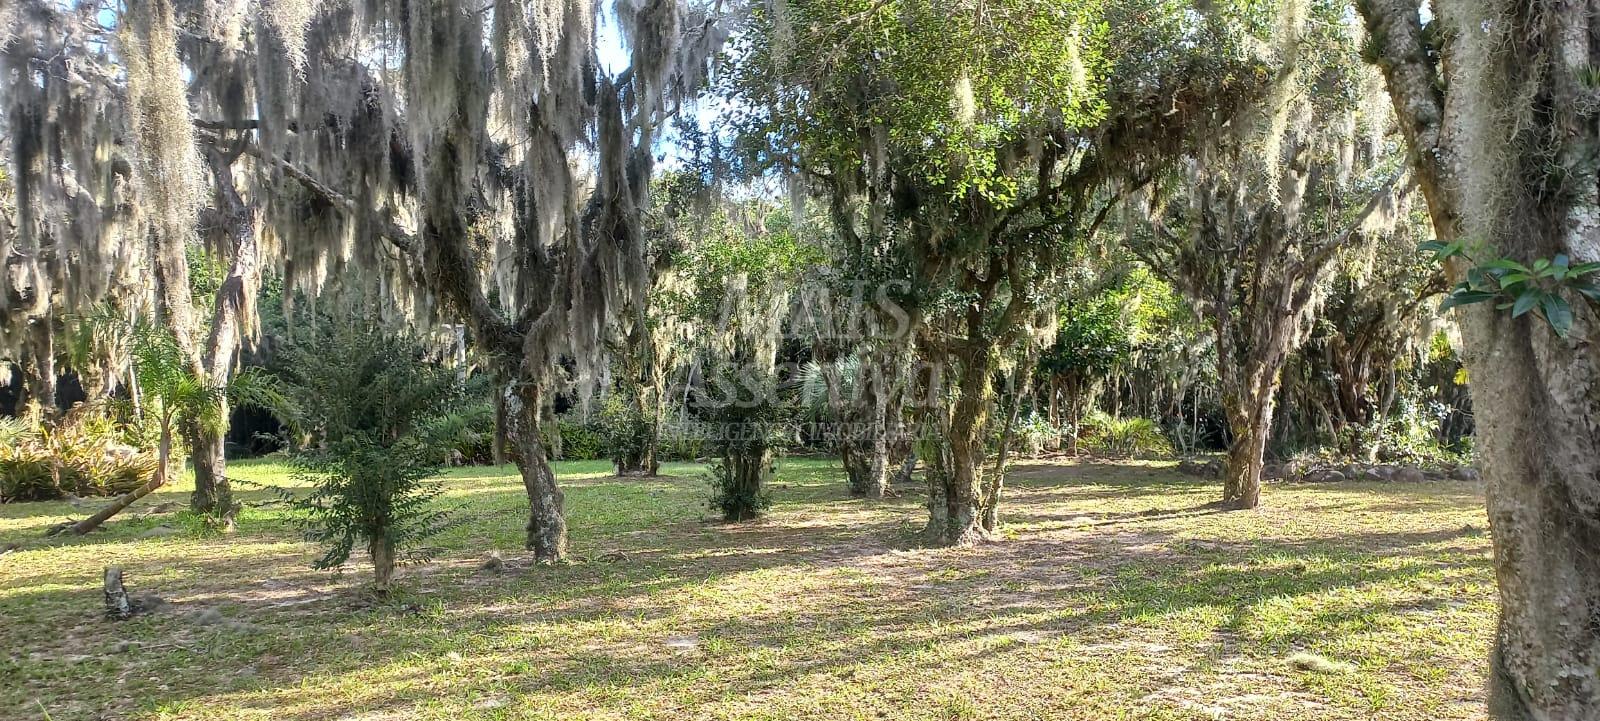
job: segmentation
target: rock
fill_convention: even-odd
[[[505,565],[503,559],[498,551],[491,551],[479,567],[481,571],[494,574],[503,573],[505,569]]]
[[[498,695],[481,700],[474,704],[474,707],[481,710],[490,710],[502,708],[509,704],[509,700],[506,696]]]
[[[148,593],[135,596],[132,600],[134,611],[142,613],[152,613],[161,612],[169,609],[173,606],[170,602],[154,594]]]
[[[1372,480],[1385,481],[1393,481],[1400,468],[1392,465],[1376,465],[1367,468],[1365,473],[1366,477]]]
[[[166,525],[158,525],[139,534],[138,538],[144,539],[163,538],[170,537],[178,534],[179,530]]]
[[[1218,459],[1212,459],[1202,461],[1198,459],[1184,459],[1178,464],[1177,469],[1180,473],[1191,476],[1212,478],[1221,476],[1223,465]]]
[[[181,508],[181,504],[177,502],[172,502],[168,501],[151,507],[145,510],[141,515],[147,517],[175,512]]]
[[[1473,482],[1480,480],[1480,475],[1478,470],[1469,466],[1459,466],[1451,472],[1450,477],[1455,480]]]
[[[1305,482],[1316,483],[1329,483],[1346,481],[1346,477],[1344,473],[1336,469],[1328,468],[1313,471],[1307,474],[1304,478]]]
[[[1421,483],[1427,481],[1425,473],[1419,469],[1410,467],[1399,469],[1395,476],[1394,481],[1402,483]]]
[[[1354,480],[1360,478],[1366,469],[1363,465],[1356,463],[1349,463],[1338,469],[1346,479]]]
[[[1285,478],[1287,474],[1284,466],[1273,464],[1263,466],[1262,475],[1262,480],[1279,480]]]

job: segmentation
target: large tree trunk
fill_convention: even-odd
[[[1478,456],[1485,480],[1501,608],[1490,679],[1490,709],[1496,718],[1572,721],[1600,719],[1600,428],[1600,314],[1578,294],[1564,291],[1574,316],[1569,338],[1557,337],[1549,323],[1530,314],[1517,318],[1488,304],[1469,307],[1460,314],[1478,427]],[[1528,263],[1565,253],[1575,263],[1600,261],[1600,191],[1593,154],[1600,140],[1592,75],[1600,60],[1600,8],[1593,2],[1483,0],[1458,7],[1460,51],[1449,87],[1462,95],[1463,138],[1471,142],[1461,188],[1465,235],[1483,243],[1469,251]]]
[[[616,475],[620,476],[641,477],[656,476],[660,467],[653,449],[643,449],[641,450],[632,450],[617,457],[614,462]]]
[[[723,503],[724,520],[734,522],[749,520],[759,517],[762,512],[760,500],[765,491],[765,486],[772,469],[772,451],[765,443],[752,443],[740,448],[724,457],[723,461],[730,485],[725,491],[728,502]]]
[[[517,461],[530,506],[529,519],[526,528],[526,548],[534,552],[535,561],[552,563],[564,560],[567,552],[567,532],[563,509],[563,496],[549,462],[540,431],[542,407],[542,396],[538,383],[520,378],[505,390],[505,395],[510,436],[518,451]]]
[[[1462,314],[1476,413],[1478,462],[1488,486],[1487,497],[1501,607],[1490,686],[1497,719],[1600,719],[1600,684],[1595,677],[1600,654],[1600,562],[1600,442],[1593,419],[1600,417],[1600,359],[1594,347],[1558,339],[1548,330],[1484,306]],[[1591,312],[1579,311],[1585,317],[1573,334],[1593,334],[1600,326]]]
[[[191,507],[196,513],[227,514],[233,509],[234,503],[230,484],[225,475],[224,436],[214,429],[206,428],[203,424],[191,422],[185,424],[186,439],[190,446],[190,461],[193,471],[195,488],[191,496]],[[227,414],[228,408],[224,402],[222,412]]]
[[[1230,404],[1226,411],[1232,436],[1226,459],[1223,499],[1224,503],[1243,509],[1256,508],[1259,504],[1265,449],[1270,434],[1274,403],[1270,396],[1264,399],[1254,398],[1241,399]]]
[[[643,433],[639,443],[629,447],[613,449],[613,460],[617,476],[655,476],[659,469],[658,451],[662,413],[662,398],[665,381],[661,360],[649,327],[640,314],[630,329],[628,340],[629,352],[621,356],[621,389],[630,391],[628,401],[632,418],[643,424]]]
[[[1223,503],[1239,509],[1253,509],[1259,505],[1266,446],[1270,436],[1279,378],[1288,352],[1287,348],[1253,348],[1232,353],[1219,349],[1219,361],[1224,367],[1219,370],[1222,388],[1222,403],[1232,437],[1228,450],[1224,475]],[[1227,337],[1225,327],[1219,330],[1219,337]]]
[[[925,534],[930,543],[947,546],[963,546],[986,540],[989,536],[984,526],[983,487],[984,431],[987,427],[992,353],[986,345],[972,343],[969,351],[963,353],[958,398],[950,414],[942,452],[946,456],[936,469],[930,469],[930,482],[942,486],[930,494],[930,518]]]
[[[830,408],[838,420],[835,445],[845,469],[851,495],[880,499],[889,493],[894,447],[891,437],[902,411],[905,392],[905,355],[910,349],[901,339],[889,339],[870,346],[861,354],[855,378],[846,397],[837,361],[823,364],[823,374]]]

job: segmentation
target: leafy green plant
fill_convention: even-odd
[[[1480,262],[1468,254],[1463,240],[1447,243],[1433,239],[1419,245],[1419,251],[1432,253],[1436,261],[1459,257],[1473,264],[1467,271],[1464,279],[1453,287],[1440,305],[1441,312],[1455,307],[1493,301],[1497,309],[1510,311],[1513,319],[1531,312],[1545,320],[1558,336],[1567,337],[1573,322],[1573,311],[1562,291],[1573,291],[1592,302],[1600,302],[1600,286],[1593,282],[1594,273],[1600,272],[1600,262],[1572,264],[1569,256],[1560,253],[1549,259],[1535,259],[1530,266],[1508,258],[1494,258]]]
[[[1037,413],[1031,413],[1027,417],[1020,419],[1013,431],[1017,440],[1028,456],[1036,456],[1044,450],[1045,446],[1061,435],[1061,430],[1049,423],[1047,418]]]
[[[762,464],[755,469],[740,469],[735,466],[745,461],[740,458],[714,460],[708,466],[704,476],[710,483],[713,490],[709,505],[716,510],[720,510],[727,521],[740,521],[754,518],[765,512],[771,505],[771,497],[765,483],[771,476],[773,468],[770,456],[749,462]]]
[[[297,449],[290,458],[296,477],[313,488],[303,497],[285,494],[292,506],[303,514],[300,520],[308,538],[325,546],[314,567],[329,568],[343,564],[357,547],[364,545],[373,563],[375,587],[380,594],[389,590],[400,550],[447,529],[450,511],[434,504],[444,487],[433,479],[451,435],[447,413],[460,395],[453,370],[426,361],[419,345],[407,335],[386,333],[359,319],[353,323],[325,325],[283,350],[277,372],[284,402],[278,410],[292,430],[317,439],[317,443]]]
[[[565,418],[557,418],[557,429],[561,439],[559,460],[599,460],[607,458],[607,446],[602,430],[592,425]]]
[[[10,447],[37,439],[36,429],[26,419],[7,417],[0,419],[0,447]]]
[[[1097,412],[1088,417],[1083,424],[1086,444],[1095,452],[1114,457],[1131,457],[1153,455],[1171,455],[1173,446],[1162,432],[1158,424],[1147,418],[1120,418]]]
[[[61,497],[61,490],[56,481],[52,456],[36,443],[0,445],[0,502],[52,500]]]
[[[441,462],[457,461],[462,463],[483,464],[492,462],[494,437],[495,411],[493,403],[483,401],[465,404],[441,416],[435,425],[440,443]]]
[[[155,475],[156,459],[150,454],[122,443],[122,427],[103,403],[79,404],[50,427],[36,427],[21,419],[6,419],[0,427],[0,502],[54,500],[68,493],[80,496],[110,496],[132,492],[150,481]]]
[[[609,449],[609,455],[619,471],[635,465],[635,459],[654,456],[655,428],[651,418],[641,411],[639,404],[617,392],[608,395],[601,405],[598,428],[604,448]]]

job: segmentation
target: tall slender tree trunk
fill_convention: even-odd
[[[878,376],[873,379],[873,394],[868,408],[867,427],[869,434],[866,445],[870,460],[867,465],[866,494],[868,498],[881,499],[888,495],[890,476],[889,412],[892,389],[888,387],[887,368],[875,365],[873,371]]]
[[[395,548],[392,539],[386,537],[372,538],[369,543],[369,554],[374,567],[374,587],[378,594],[385,594],[390,590],[396,563]]]
[[[525,379],[519,379],[505,389],[509,436],[518,450],[518,465],[530,506],[528,522],[526,526],[526,548],[534,552],[535,561],[549,563],[564,561],[567,551],[567,530],[563,510],[564,495],[558,486],[540,434],[542,395],[538,383]]]
[[[184,424],[186,440],[190,447],[190,461],[194,476],[195,488],[191,496],[191,509],[198,513],[225,514],[232,510],[234,503],[230,484],[225,474],[224,435],[199,423],[191,421]],[[223,402],[222,413],[228,413],[227,404]]]
[[[35,319],[29,323],[28,362],[21,364],[24,377],[23,386],[26,391],[24,403],[19,403],[19,411],[23,411],[23,404],[30,404],[40,418],[47,423],[54,421],[59,415],[57,392],[58,375],[55,363],[53,321],[50,317]]]
[[[227,233],[228,269],[216,293],[209,334],[196,364],[206,383],[225,388],[231,381],[238,353],[255,312],[255,303],[260,284],[260,250],[255,229],[256,221],[255,211],[246,205],[234,184],[232,165],[243,149],[242,141],[232,150],[213,148],[207,152],[212,171],[219,224]],[[216,411],[225,421],[222,429],[213,428],[191,420],[184,425],[196,487],[191,496],[191,507],[195,512],[230,517],[235,510],[231,486],[227,475],[224,449],[226,422],[230,409],[226,400],[222,398]]]
[[[1031,371],[1037,363],[1037,349],[1030,346],[1030,350],[1014,369],[1010,380],[1009,399],[996,453],[995,466],[985,479],[983,497],[983,529],[991,534],[998,530],[999,522],[998,508],[1004,488],[1004,479],[1014,439],[1014,429],[1018,419],[1023,399],[1031,389]]]

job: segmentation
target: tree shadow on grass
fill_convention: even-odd
[[[112,695],[125,706],[143,697],[180,709],[196,704],[237,703],[280,719],[323,719],[359,710],[380,714],[414,707],[440,693],[466,704],[479,697],[545,697],[593,692],[604,698],[670,690],[676,702],[697,705],[770,692],[819,675],[880,666],[915,674],[960,667],[1037,645],[1125,637],[1131,627],[1198,609],[1215,609],[1237,623],[1263,601],[1342,591],[1459,570],[1439,559],[1436,546],[1472,535],[1465,529],[1361,533],[1329,538],[1266,538],[1198,543],[1162,523],[1206,520],[1205,506],[1103,513],[1104,526],[1139,528],[1139,533],[1107,533],[1100,527],[1042,532],[974,549],[905,549],[901,514],[912,504],[781,503],[772,519],[754,524],[710,525],[684,501],[691,489],[674,487],[671,520],[640,531],[622,519],[591,528],[575,513],[575,537],[602,539],[617,559],[551,567],[514,567],[504,576],[479,572],[472,551],[456,551],[429,570],[409,575],[409,602],[361,608],[342,590],[308,603],[280,606],[262,590],[264,569],[281,583],[326,587],[326,575],[286,570],[301,558],[248,566],[226,557],[173,564],[173,559],[145,559],[133,576],[159,578],[169,571],[188,579],[188,598],[203,599],[249,627],[195,632],[185,612],[122,623],[78,619],[89,635],[157,642],[170,638],[210,638],[208,645],[168,649],[184,667],[206,666],[207,678],[169,682],[167,690],[138,681]],[[73,689],[41,681],[72,668],[66,642],[31,640],[15,626],[0,634],[10,648],[31,646],[44,660],[15,658],[0,668],[1,684],[53,701],[71,701]],[[24,625],[59,625],[72,608],[99,606],[94,589],[42,588],[0,595],[0,613],[34,607]],[[1052,499],[1027,502],[1093,504],[1099,491],[1042,479],[1026,487]],[[308,690],[351,674],[363,674],[361,697],[306,703]],[[110,669],[139,667],[139,652],[98,659]],[[1011,506],[1027,520],[1075,512]],[[518,490],[480,496],[489,505],[513,504]],[[1352,615],[1327,619],[1342,631],[1363,623]],[[445,689],[417,682],[432,676],[454,679]],[[668,639],[693,638],[693,648],[675,651]],[[722,657],[761,659],[778,659],[727,665]],[[235,678],[243,678],[215,688],[210,677]],[[497,533],[468,533],[464,543]],[[1299,558],[1299,568],[1274,559]]]

